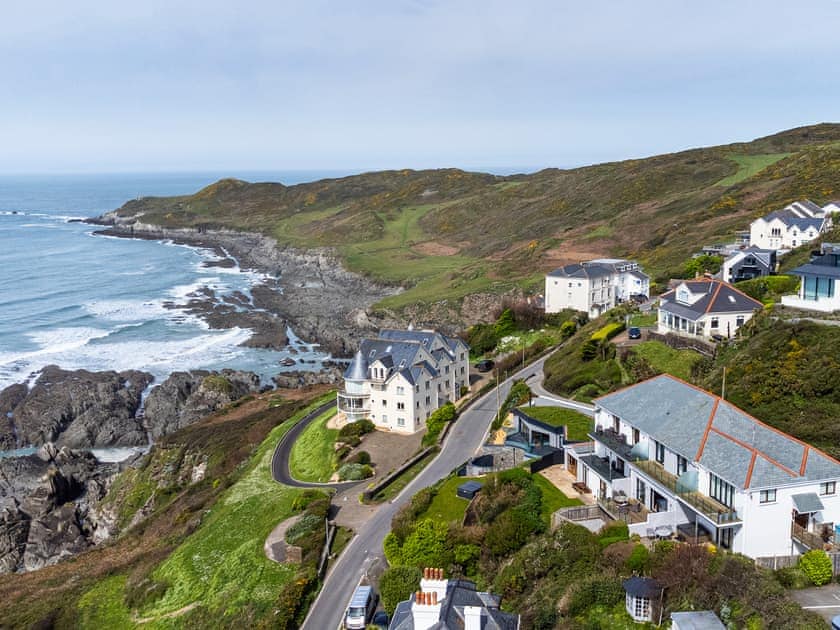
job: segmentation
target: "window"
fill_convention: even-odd
[[[396,394],[399,395],[403,395],[405,394],[405,390],[404,387],[400,386],[397,386],[396,389]]]
[[[645,597],[636,597],[634,605],[634,617],[637,619],[650,619],[650,599]]]
[[[425,389],[428,391],[430,388],[430,383],[431,382],[427,381],[425,383]]]
[[[719,318],[717,317],[713,317],[712,319],[711,317],[711,321],[710,325],[712,329],[716,329],[719,328]]]
[[[637,479],[636,490],[636,499],[643,504],[647,503],[646,502],[646,488],[645,484],[641,479]]]
[[[677,474],[680,475],[687,472],[687,458],[677,455]]]
[[[732,545],[733,533],[733,528],[723,528],[718,530],[719,532],[718,541],[718,545],[726,549],[731,549]]]
[[[425,405],[428,406],[430,405],[430,398],[431,397],[427,396],[425,398]]]
[[[387,402],[384,398],[382,401],[382,405],[383,407],[387,406]]]
[[[640,440],[640,433],[639,429],[633,429],[632,433],[633,439],[633,445],[637,444]]]
[[[386,423],[387,423],[387,415],[383,413],[381,419],[383,424]]]
[[[449,374],[449,365],[446,365],[445,368],[445,374]]]
[[[420,384],[418,383],[415,387],[415,392],[419,394],[420,392]]]
[[[763,504],[776,502],[776,489],[771,489],[769,490],[761,490],[759,494],[759,502]]]
[[[405,419],[401,417],[398,417],[397,420],[397,426],[402,427],[406,426],[405,425]]]
[[[464,361],[463,360],[465,359],[465,355],[462,351],[460,354],[460,360]]]
[[[830,482],[824,482],[820,484],[819,493],[821,495],[834,495],[836,492],[836,484],[835,480]]]
[[[734,487],[730,484],[721,479],[714,474],[710,474],[710,485],[709,496],[727,507],[732,507],[734,498]]]
[[[777,236],[775,237],[781,236],[781,229],[779,228],[772,228],[771,231],[771,236]]]
[[[399,410],[403,410],[405,409],[405,405],[404,402],[398,402],[397,405],[397,409]]]
[[[658,442],[655,442],[655,458],[657,462],[664,465],[665,455],[665,449],[664,445]]]
[[[617,433],[619,432],[620,428],[620,420],[618,416],[612,416],[613,422],[613,430]]]
[[[816,300],[822,297],[826,297],[830,298],[834,296],[834,280],[829,278],[810,276],[804,277],[803,298],[807,300]]]
[[[745,320],[744,316],[737,316],[736,319],[736,326],[739,327],[743,325]]]

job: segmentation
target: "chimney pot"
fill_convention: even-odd
[[[432,592],[431,596],[432,599],[431,603],[432,605],[436,605],[437,603],[437,592]]]

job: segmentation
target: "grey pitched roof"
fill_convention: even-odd
[[[812,492],[813,493],[792,494],[793,505],[797,512],[801,514],[818,512],[823,510],[824,506],[818,495]]]
[[[453,351],[449,339],[437,331],[425,330],[409,330],[387,329],[381,329],[378,335],[379,339],[404,342],[411,342],[418,343],[423,346],[428,350],[442,348],[451,355]]]
[[[464,607],[473,606],[482,608],[484,622],[482,626],[483,630],[517,630],[519,626],[519,615],[509,613],[499,610],[500,599],[491,593],[478,592],[474,583],[468,580],[448,580],[446,597],[441,601],[439,621],[428,630],[461,630],[465,627],[464,614]],[[396,608],[391,622],[389,626],[390,630],[414,630],[414,625],[411,610],[414,594],[411,599],[400,603]]]
[[[634,276],[643,280],[645,279],[649,279],[648,275],[639,270],[632,270],[628,273],[633,276]]]
[[[388,368],[401,366],[405,367],[412,366],[416,361],[421,347],[418,343],[392,341],[379,339],[364,339],[360,345],[360,350],[368,365],[372,364],[376,361],[380,361]]]
[[[367,371],[368,365],[361,350],[358,350],[353,360],[349,365],[344,374],[345,379],[356,381],[363,381],[367,379]]]
[[[623,581],[623,587],[626,592],[632,596],[648,598],[660,595],[662,587],[655,579],[637,576],[633,576]]]
[[[791,210],[786,208],[786,209],[775,211],[770,213],[763,219],[767,222],[777,219],[781,220],[788,229],[795,227],[802,231],[806,231],[810,226],[818,231],[822,229],[824,225],[825,219],[820,217],[800,217]]]
[[[556,277],[581,278],[593,278],[607,276],[615,273],[613,266],[605,263],[575,263],[556,269],[548,274],[549,276]]]
[[[726,626],[724,625],[713,611],[685,611],[681,612],[671,612],[671,619],[674,624],[679,626],[679,630],[726,630]]]
[[[773,428],[750,416],[727,401],[669,375],[662,375],[602,397],[595,401],[600,407],[616,415],[690,461],[695,461],[718,476],[739,488],[758,488],[829,479],[840,479],[840,463],[821,451]]]
[[[660,296],[660,309],[691,319],[697,319],[705,314],[750,312],[763,307],[762,303],[748,296],[731,285],[718,279],[685,280],[686,287],[694,294],[703,293],[702,297],[692,304],[683,304],[676,301],[676,288],[668,291]]]

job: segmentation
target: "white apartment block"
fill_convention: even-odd
[[[812,241],[831,227],[835,204],[832,203],[823,208],[806,199],[805,201],[795,202],[780,210],[771,213],[752,222],[750,226],[750,245],[761,249],[788,250]]]
[[[349,423],[368,417],[379,429],[409,434],[422,429],[431,413],[447,402],[459,400],[461,386],[469,386],[469,349],[466,343],[456,338],[450,338],[431,330],[402,330],[382,329],[377,338],[363,340],[359,350],[344,375],[344,388],[337,393],[337,408],[341,419]]]
[[[596,399],[594,443],[572,447],[567,453],[567,467],[595,493],[600,505],[608,511],[616,508],[616,497],[625,511],[631,533],[650,536],[664,528],[693,541],[707,541],[753,558],[802,554],[809,549],[835,548],[835,524],[840,524],[840,463],[823,452],[757,420],[721,398],[666,374]]]
[[[545,284],[545,313],[556,313],[568,308],[586,313],[592,317],[596,317],[620,303],[628,300],[635,296],[649,297],[650,283],[649,278],[636,262],[622,259],[596,259],[559,268],[547,274]]]

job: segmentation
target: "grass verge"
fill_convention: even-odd
[[[310,423],[297,439],[291,451],[289,465],[292,477],[300,481],[315,482],[328,482],[334,471],[336,461],[335,452],[335,441],[339,433],[338,429],[327,429],[327,423],[335,414],[335,409],[330,409]]]

